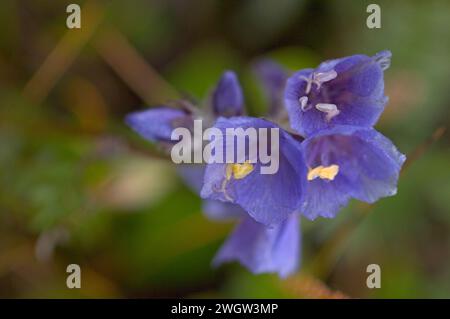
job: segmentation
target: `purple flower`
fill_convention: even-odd
[[[246,267],[255,274],[270,272],[274,272],[278,273],[280,277],[285,277],[296,271],[300,262],[300,229],[298,215],[292,213],[281,223],[273,227],[268,227],[255,221],[249,217],[245,217],[235,229],[228,239],[221,248],[212,263],[217,266],[225,262],[237,261]]]
[[[388,100],[384,93],[384,86],[383,71],[389,67],[391,55],[390,51],[383,51],[372,57],[364,55],[355,55],[338,59],[326,61],[321,64],[315,69],[306,69],[296,72],[288,79],[285,92],[285,101],[292,127],[305,137],[319,130],[338,124],[347,125],[372,126],[376,123]]]
[[[304,194],[304,202],[299,211],[312,220],[318,216],[333,218],[342,206],[346,205],[351,197],[365,202],[372,203],[380,198],[396,194],[399,172],[406,157],[398,151],[390,140],[372,128],[337,125],[330,129],[324,129],[306,139],[302,143],[303,155],[308,169],[306,190]]]
[[[303,161],[300,142],[296,140],[288,133],[273,123],[262,119],[247,117],[234,117],[229,119],[219,118],[214,127],[219,129],[224,134],[225,144],[234,136],[226,136],[226,129],[239,128],[245,130],[249,128],[264,129],[274,129],[279,132],[278,147],[278,171],[273,174],[261,174],[262,164],[260,156],[252,163],[246,150],[243,158],[235,158],[233,162],[208,164],[204,176],[204,183],[201,192],[202,198],[218,200],[238,204],[255,220],[265,225],[274,225],[283,221],[298,208],[301,202],[303,189],[306,182],[306,167]],[[258,138],[257,144],[261,144],[263,140]],[[275,145],[269,145],[275,153]],[[223,151],[225,157],[229,148]]]

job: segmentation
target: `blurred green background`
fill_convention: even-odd
[[[450,297],[450,160],[449,135],[443,130],[450,124],[450,1],[376,1],[381,7],[382,29],[366,28],[366,6],[374,1],[250,0],[204,1],[160,0],[99,1],[3,0],[0,7],[0,297],[93,297],[287,297],[291,298],[356,297],[418,298]],[[287,281],[272,275],[252,275],[235,263],[215,270],[209,266],[212,258],[234,224],[210,222],[201,214],[201,200],[185,186],[176,174],[174,167],[155,146],[142,140],[123,124],[124,114],[146,106],[161,104],[180,95],[203,101],[225,68],[236,70],[244,87],[247,107],[251,115],[263,115],[265,106],[249,65],[258,58],[269,56],[291,70],[316,66],[321,60],[359,53],[371,55],[386,48],[393,52],[391,68],[386,71],[386,88],[390,101],[376,129],[388,136],[409,159],[400,179],[398,196],[380,200],[373,208],[354,201],[333,220],[302,221],[303,239],[302,269]],[[82,30],[66,28],[66,5],[74,2],[82,5]],[[82,289],[66,288],[66,266],[73,263],[80,264],[82,272]],[[366,286],[366,266],[372,263],[380,264],[382,272],[382,287],[370,290]]]

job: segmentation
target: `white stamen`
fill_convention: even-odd
[[[326,121],[328,122],[333,118],[339,114],[340,112],[335,104],[327,103],[319,103],[315,105],[316,109],[322,112],[326,113]]]
[[[299,101],[301,108],[302,111],[306,111],[306,109],[308,101],[308,97],[307,96],[303,96],[299,98]]]
[[[322,83],[327,82],[336,78],[337,77],[337,73],[336,71],[332,69],[332,70],[325,72],[318,72],[313,74],[313,82],[317,84],[319,90]]]
[[[309,76],[311,77],[300,76],[300,78],[307,82],[307,85],[305,90],[305,94],[309,94],[313,83],[317,85],[317,89],[319,90],[320,89],[322,84],[326,82],[330,81],[336,78],[337,77],[337,73],[336,71],[332,69],[332,70],[324,72],[314,72]]]

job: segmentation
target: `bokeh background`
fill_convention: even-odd
[[[91,298],[110,297],[254,297],[319,298],[323,297],[414,298],[450,297],[450,159],[449,136],[444,129],[450,124],[450,2],[445,0],[415,1],[376,1],[382,9],[382,28],[370,30],[366,26],[368,1],[257,0],[237,1],[130,0],[126,1],[3,0],[0,9],[0,297],[16,298],[33,297]],[[250,66],[256,59],[269,57],[291,70],[316,66],[321,60],[359,53],[371,55],[386,48],[393,52],[392,66],[386,73],[386,88],[390,101],[376,128],[389,137],[409,159],[400,179],[398,196],[380,200],[374,207],[354,201],[334,219],[302,220],[303,240],[302,267],[299,273],[285,281],[273,275],[252,275],[236,263],[213,270],[210,261],[234,224],[210,222],[201,214],[201,200],[182,183],[173,166],[155,146],[141,139],[124,125],[123,118],[128,112],[163,103],[181,96],[203,102],[224,69],[236,70],[244,87],[248,112],[252,115],[262,115],[266,106]],[[66,29],[66,6],[73,2],[82,5],[82,30]],[[370,290],[366,286],[366,266],[372,263],[380,264],[382,272],[382,287]],[[82,272],[82,289],[66,288],[67,264],[80,264]]]

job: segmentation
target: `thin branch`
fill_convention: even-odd
[[[95,32],[103,17],[104,9],[95,2],[90,1],[82,9],[83,14],[82,27],[81,29],[68,30],[63,37],[55,47],[25,86],[23,92],[24,96],[35,103],[40,104],[46,98],[57,82],[74,61],[84,46],[89,40]]]
[[[410,165],[423,156],[425,152],[429,149],[429,147],[442,137],[445,133],[447,128],[443,126],[437,128],[430,137],[418,146],[409,154],[405,163],[402,170],[402,175],[410,166]]]
[[[175,89],[159,75],[159,73],[152,67],[145,60],[120,32],[111,26],[107,26],[102,32],[93,42],[93,44],[100,55],[126,84],[144,101],[149,105],[163,102],[169,99],[178,97],[179,95]]]

